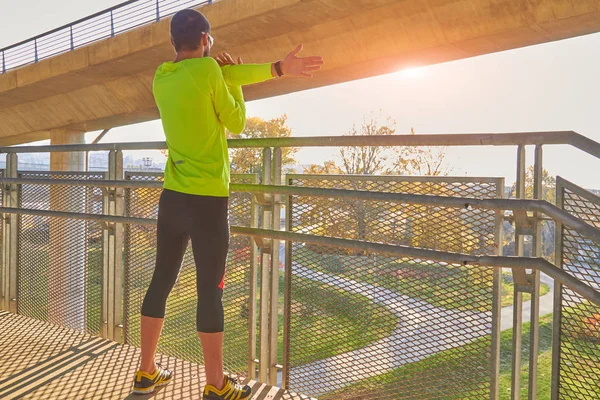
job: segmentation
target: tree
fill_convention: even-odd
[[[234,135],[228,132],[228,138],[233,139],[242,138],[246,139],[265,138],[279,138],[290,137],[292,134],[292,130],[287,124],[287,115],[284,114],[279,117],[268,120],[257,117],[247,118],[246,127],[240,135]],[[262,149],[254,148],[234,148],[230,150],[230,164],[232,173],[260,173],[262,168]],[[288,148],[282,148],[282,165],[285,170],[289,170],[291,166],[296,165],[295,155],[299,149],[286,147]]]
[[[547,201],[551,203],[551,204],[555,204],[555,196],[556,180],[546,169],[542,169],[542,199]],[[525,198],[533,199],[534,183],[534,166],[530,166],[526,171],[525,180]],[[516,198],[516,181],[511,187],[509,198]]]
[[[336,160],[325,161],[323,165],[312,164],[304,168],[304,173],[317,174],[329,173],[336,174],[371,175],[392,175],[448,176],[454,169],[445,165],[446,147],[426,147],[404,146],[395,147],[387,146],[355,146],[353,147],[342,147]],[[396,122],[389,117],[371,115],[364,117],[360,127],[354,125],[346,135],[351,136],[384,136],[396,134]],[[414,128],[411,128],[410,135],[416,135]]]
[[[453,171],[453,167],[448,167],[444,165],[446,153],[446,148],[433,146],[423,147],[415,147],[403,146],[395,149],[396,155],[393,165],[394,173],[400,175],[435,176],[447,176]],[[415,131],[412,127],[410,135],[415,135]]]
[[[305,217],[312,222],[317,221],[325,215],[329,215],[329,222],[323,222],[328,228],[319,228],[325,236],[334,236],[341,230],[343,234],[360,240],[370,240],[374,241],[389,240],[395,241],[395,237],[381,238],[379,231],[383,223],[391,225],[382,231],[395,233],[403,223],[395,219],[414,221],[407,229],[413,238],[400,240],[404,244],[411,244],[424,247],[433,240],[429,236],[431,230],[420,226],[423,218],[427,219],[436,213],[427,206],[412,205],[407,207],[391,206],[386,212],[390,215],[382,222],[380,206],[372,202],[350,201],[337,201],[331,210],[324,209],[323,202],[307,208]],[[451,170],[444,167],[445,149],[404,146],[399,147],[383,146],[355,146],[341,148],[336,161],[328,160],[322,165],[311,165],[304,168],[304,173],[317,174],[380,175],[398,174],[403,175],[448,175]],[[385,136],[394,135],[396,122],[388,117],[377,116],[372,113],[364,117],[360,126],[354,125],[346,135],[350,136]],[[330,187],[358,190],[378,190],[368,179],[324,183]],[[417,192],[419,184],[415,182],[414,188]],[[416,133],[411,129],[411,135]]]
[[[365,175],[388,174],[392,172],[389,161],[393,154],[392,148],[387,146],[353,146],[339,148],[340,165],[338,167],[343,174],[354,175]],[[377,205],[367,201],[340,201],[339,206],[347,209],[346,214],[354,221],[357,240],[369,240],[371,228],[376,223],[377,215],[376,209]],[[380,115],[378,119],[372,114],[363,118],[362,124],[358,128],[355,124],[346,135],[351,136],[388,136],[394,134],[396,122],[389,117],[382,119]],[[362,180],[354,180],[349,182],[353,190],[369,190],[369,182]]]
[[[323,165],[312,164],[303,168],[303,174],[315,174],[324,175],[337,174],[341,174],[341,170],[332,159],[327,161],[325,161]]]
[[[353,146],[351,147],[341,147],[339,153],[340,163],[339,167],[342,173],[349,174],[371,175],[380,174],[388,174],[392,172],[388,162],[391,156],[391,147],[383,146]],[[377,119],[372,113],[369,117],[365,117],[359,129],[354,125],[346,136],[388,136],[395,134],[395,126],[396,122],[389,117],[385,118],[383,123],[380,122],[381,118]]]

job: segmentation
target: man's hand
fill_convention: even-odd
[[[222,67],[226,65],[236,65],[236,64],[231,55],[225,52],[218,54],[215,58],[215,59],[220,67]],[[243,64],[243,60],[239,56],[237,64]]]
[[[281,68],[284,76],[297,77],[304,77],[311,78],[312,76],[311,72],[319,70],[324,63],[321,56],[316,56],[301,58],[295,56],[304,48],[301,43],[299,46],[287,55],[281,63]]]

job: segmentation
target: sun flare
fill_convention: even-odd
[[[421,67],[408,67],[410,68],[405,68],[397,72],[397,76],[400,78],[405,79],[414,79],[422,77],[425,75],[425,70]]]

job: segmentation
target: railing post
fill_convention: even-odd
[[[15,313],[18,311],[18,284],[17,280],[18,266],[18,226],[19,220],[17,214],[5,214],[3,228],[3,239],[2,288],[3,300],[2,309]],[[19,208],[19,185],[13,184],[5,185],[3,203],[5,207],[15,208]],[[16,153],[9,153],[6,157],[6,176],[9,178],[18,178],[18,157]]]
[[[560,361],[561,357],[560,353],[561,347],[561,328],[562,306],[562,284],[555,280],[553,302],[553,316],[552,339],[552,363],[551,386],[551,400],[559,400]],[[556,266],[562,269],[563,265],[563,225],[559,222],[555,220],[555,258],[554,262]],[[562,185],[560,179],[557,179],[555,199],[557,208],[564,209],[564,190]]]
[[[111,37],[113,37],[115,36],[114,21],[113,10],[110,11],[111,30]]]
[[[520,400],[520,383],[521,361],[522,335],[522,290],[521,285],[527,282],[527,278],[524,269],[518,268],[512,269],[514,281],[513,320],[512,359],[511,400]],[[516,199],[525,198],[526,154],[524,145],[519,145],[517,153]],[[515,256],[523,256],[524,238],[520,231],[515,220]]]
[[[279,368],[278,361],[278,336],[279,326],[278,322],[279,296],[279,275],[280,253],[280,241],[273,238],[271,248],[271,289],[270,294],[271,304],[270,333],[269,384],[275,386],[277,385],[277,377]],[[282,175],[282,149],[278,147],[274,149],[272,175],[272,184],[281,185]],[[275,193],[272,197],[272,230],[281,230],[281,214],[282,196]]]
[[[122,223],[111,223],[104,226],[104,283],[103,318],[104,326],[102,332],[104,337],[117,342],[124,342],[123,327],[123,258],[124,228]],[[104,199],[105,211],[108,215],[123,216],[124,206],[124,189],[114,188],[108,188],[104,193]],[[109,152],[108,175],[108,180],[123,180],[123,153],[119,150]]]
[[[281,388],[287,389],[289,382],[290,356],[290,333],[291,317],[290,313],[291,309],[291,289],[292,267],[292,242],[286,240],[285,245],[285,269],[284,274],[285,278],[284,287],[284,318],[283,345],[282,378]],[[292,208],[293,204],[291,195],[286,195],[286,232],[292,232]],[[285,185],[290,185],[290,179],[286,178]]]
[[[73,31],[73,27],[74,26],[70,25],[70,47],[72,52],[74,49],[74,44]]]
[[[270,307],[269,297],[270,281],[270,270],[272,246],[272,242],[263,237],[260,247],[261,262],[260,285],[261,289],[260,294],[260,326],[259,349],[259,381],[263,383],[268,383],[270,367],[269,361],[270,359],[269,355],[270,345],[269,341],[270,325],[269,315]],[[265,148],[263,152],[263,167],[262,184],[267,185],[271,184],[272,171],[272,152],[270,148]],[[261,228],[265,229],[270,229],[272,225],[272,211],[267,201],[263,201],[262,208]]]
[[[500,393],[499,381],[500,379],[500,349],[501,327],[501,312],[502,308],[501,303],[502,290],[501,286],[502,278],[502,270],[499,268],[495,268],[493,274],[492,325],[491,363],[490,400],[498,400]],[[496,256],[503,256],[503,234],[504,214],[502,210],[496,210],[495,231],[494,233]],[[504,180],[503,178],[498,181],[496,191],[496,198],[504,198]]]
[[[160,21],[160,13],[159,4],[159,0],[156,0],[156,20],[157,22]]]
[[[537,396],[537,381],[539,338],[539,305],[540,283],[540,274],[539,270],[532,270],[531,275],[531,283],[532,287],[531,300],[530,323],[529,373],[528,380],[528,400],[535,400]],[[542,199],[543,195],[543,188],[542,184],[543,176],[543,150],[542,145],[536,145],[535,150],[533,184],[533,198],[537,200]],[[542,228],[541,213],[534,213],[532,245],[532,252],[531,257],[542,257]]]
[[[103,252],[102,289],[101,322],[100,336],[109,340],[113,332],[109,332],[109,297],[110,289],[109,291],[110,250],[110,225],[106,223],[102,223],[103,231]],[[102,188],[103,200],[103,214],[109,214],[110,206],[110,191],[106,188]],[[109,171],[111,167],[111,152],[109,154],[108,165]],[[110,181],[110,173],[105,173],[105,179]]]
[[[3,74],[6,73],[5,55],[5,51],[2,51],[2,72]]]
[[[255,240],[251,240],[251,258],[250,271],[249,300],[248,308],[249,318],[249,349],[248,372],[248,378],[252,380],[256,380],[257,356],[256,350],[257,336],[256,326],[257,322],[256,304],[258,271],[258,263],[259,251]],[[259,206],[255,196],[251,196],[251,228],[259,228]],[[259,184],[258,176],[256,174],[254,184]]]
[[[35,59],[35,63],[39,62],[38,61],[38,52],[37,43],[37,39],[34,39],[34,47]]]

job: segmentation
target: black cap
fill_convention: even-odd
[[[199,48],[203,33],[210,33],[210,24],[204,15],[197,11],[190,9],[185,9],[176,13],[171,20],[171,34],[175,47],[176,51],[187,50],[195,50]]]

